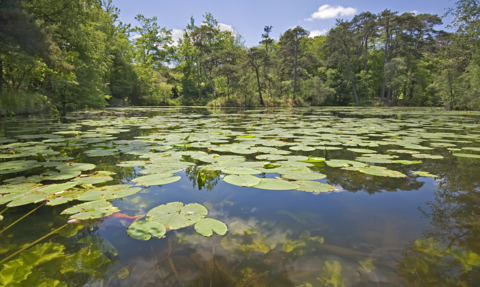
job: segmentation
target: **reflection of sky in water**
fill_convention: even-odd
[[[358,274],[359,260],[373,258],[377,269],[369,273],[362,272],[363,280],[375,282],[400,282],[395,272],[396,261],[400,258],[403,246],[412,240],[418,239],[427,222],[417,208],[426,206],[418,203],[433,200],[432,190],[436,189],[435,179],[426,178],[420,190],[378,193],[373,195],[363,192],[334,192],[327,194],[312,194],[300,192],[259,190],[230,185],[220,181],[213,191],[199,190],[182,174],[182,180],[166,187],[158,186],[146,188],[136,195],[114,202],[124,214],[133,215],[144,214],[153,207],[173,201],[201,203],[214,206],[207,217],[225,221],[231,230],[224,238],[217,236],[208,239],[197,235],[191,227],[167,233],[166,238],[142,242],[131,239],[125,234],[125,227],[131,223],[124,219],[113,218],[105,221],[99,232],[101,236],[106,238],[118,249],[121,263],[137,267],[119,286],[128,286],[145,273],[152,283],[158,282],[157,274],[161,277],[160,268],[166,277],[171,270],[169,260],[164,258],[169,253],[174,262],[178,260],[178,276],[187,282],[198,277],[210,278],[200,266],[207,266],[213,262],[213,248],[217,264],[222,264],[219,274],[238,265],[230,275],[240,276],[245,268],[251,268],[260,279],[264,271],[276,276],[279,286],[301,285],[306,280],[314,280],[322,274],[325,260],[340,261],[348,287],[360,281]],[[310,231],[311,235],[324,238],[324,243],[310,244],[304,251],[282,252],[286,242],[299,242],[299,236],[306,230]],[[225,248],[221,241],[233,237],[239,245],[248,247]],[[247,229],[254,230],[252,234],[238,234]],[[223,283],[215,281],[217,287]]]

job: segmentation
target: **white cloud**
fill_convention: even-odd
[[[416,10],[412,10],[414,11],[409,12],[415,15],[419,14],[418,13],[418,11]]]
[[[184,38],[184,30],[180,29],[172,29],[171,34],[173,42],[172,46],[177,46],[178,44],[178,40],[179,40]],[[225,24],[223,23],[219,23],[218,26],[220,31],[230,31],[235,37],[236,33],[236,32],[231,25]]]
[[[325,35],[328,31],[329,30],[325,29],[323,30],[316,30],[310,31],[310,33],[309,37],[312,38],[316,37],[317,36]]]
[[[338,6],[334,7],[327,4],[326,4],[318,8],[318,12],[313,13],[309,19],[305,19],[311,21],[315,19],[324,19],[335,18],[339,16],[349,16],[354,15],[357,11],[357,9],[352,7],[348,7]]]
[[[218,26],[221,32],[222,31],[228,31],[232,32],[232,35],[236,36],[236,32],[231,25],[226,24],[222,23],[219,23]]]
[[[177,45],[178,41],[178,40],[183,39],[184,35],[184,31],[180,29],[172,29],[172,39],[174,43],[174,45]]]

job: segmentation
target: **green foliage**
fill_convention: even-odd
[[[367,12],[356,15],[351,21],[339,20],[326,35],[309,38],[309,32],[299,26],[283,32],[277,42],[270,37],[273,26],[265,26],[259,46],[246,47],[237,32],[222,30],[218,22],[211,13],[206,13],[200,25],[192,17],[183,32],[183,37],[174,44],[170,29],[159,25],[156,17],[148,18],[140,14],[135,17],[140,26],[132,26],[118,21],[119,10],[108,0],[44,1],[7,0],[2,2],[1,17],[5,20],[0,29],[0,116],[44,112],[63,115],[70,111],[110,106],[143,105],[151,106],[192,105],[208,105],[212,107],[240,106],[244,107],[275,106],[362,105],[444,106],[448,109],[480,110],[480,73],[478,0],[459,0],[446,12],[455,20],[448,26],[456,30],[455,34],[436,30],[442,19],[436,15],[393,12],[387,9],[378,14]]]

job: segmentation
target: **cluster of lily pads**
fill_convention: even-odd
[[[7,177],[0,189],[0,203],[12,207],[44,201],[49,205],[58,205],[76,200],[86,202],[66,209],[63,214],[70,214],[72,219],[84,219],[105,217],[119,211],[110,201],[135,194],[143,187],[171,184],[181,179],[179,173],[192,166],[197,166],[200,171],[216,171],[225,182],[233,185],[271,190],[294,190],[319,193],[334,191],[335,186],[319,181],[327,178],[329,168],[340,168],[348,172],[358,172],[372,176],[404,178],[408,175],[395,169],[396,166],[415,165],[421,164],[423,160],[442,160],[446,150],[453,156],[475,160],[480,158],[478,125],[458,116],[453,123],[449,117],[436,116],[419,118],[413,115],[406,119],[357,117],[339,117],[326,110],[313,110],[308,115],[294,114],[283,112],[272,113],[220,114],[205,116],[198,114],[173,112],[154,117],[123,117],[124,113],[108,113],[102,118],[86,119],[81,115],[71,117],[76,123],[66,124],[56,123],[50,124],[42,123],[34,128],[7,131],[8,137],[0,137],[0,175]],[[117,166],[123,168],[133,168],[143,175],[132,179],[130,184],[103,185],[113,179],[109,171],[92,172],[96,165],[89,163],[75,163],[73,155],[79,152],[90,158],[118,157],[123,154],[136,159],[128,161],[117,161]],[[157,222],[147,215],[147,220],[136,223],[130,230],[157,230],[149,233],[159,238],[163,229],[156,223],[163,224],[165,229],[173,227],[162,221]],[[412,175],[436,177],[427,171],[411,170]],[[127,139],[122,135],[132,131],[141,131],[140,135]],[[335,151],[341,151],[349,158],[339,158]],[[344,114],[350,116],[354,111],[348,110]]]
[[[137,221],[131,224],[127,230],[127,234],[134,239],[143,240],[148,240],[153,236],[159,238],[163,237],[168,230],[176,230],[190,226],[195,225],[195,230],[200,234],[207,237],[211,237],[214,232],[219,235],[225,235],[228,230],[226,224],[216,219],[204,218],[207,216],[208,212],[207,208],[197,203],[192,203],[185,205],[180,202],[173,202],[158,206],[150,210],[146,215],[146,220],[142,221]]]

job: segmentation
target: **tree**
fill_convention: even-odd
[[[399,12],[393,12],[387,9],[382,12],[378,15],[380,25],[383,29],[384,33],[384,49],[383,68],[384,68],[382,84],[380,92],[381,102],[385,102],[384,101],[386,82],[386,67],[389,57],[391,41],[391,31],[394,25],[395,17]]]
[[[293,54],[294,55],[293,72],[294,70],[293,91],[293,98],[295,101],[295,96],[297,88],[297,80],[298,68],[297,70],[298,62],[298,56],[301,51],[299,46],[301,39],[308,37],[309,32],[299,26],[298,26],[293,29],[289,29],[281,36],[280,41],[280,45],[283,53],[287,58]]]
[[[357,91],[354,68],[352,64],[353,58],[352,60],[351,51],[356,43],[354,40],[354,34],[352,30],[352,22],[347,22],[343,20],[337,20],[335,28],[329,31],[327,40],[325,44],[325,49],[330,49],[331,53],[331,60],[337,62],[346,62],[347,66],[347,72],[349,76],[350,80],[355,101],[358,106],[359,103],[359,99]]]
[[[258,90],[260,102],[265,107],[265,103],[262,96],[260,78],[260,74],[259,70],[261,66],[265,64],[267,60],[267,52],[259,49],[260,48],[252,47],[254,48],[250,48],[247,54],[247,62],[249,66],[253,69],[256,75]]]

